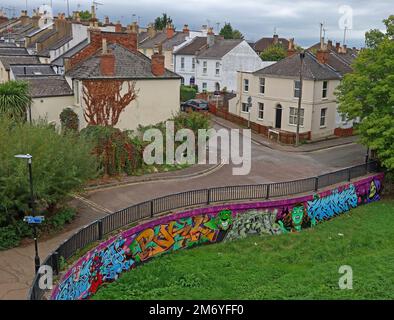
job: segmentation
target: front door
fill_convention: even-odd
[[[279,128],[281,128],[282,116],[282,109],[279,105],[276,109],[276,113],[275,128],[281,129]]]

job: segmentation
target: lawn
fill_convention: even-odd
[[[245,239],[185,250],[162,256],[121,276],[119,280],[100,289],[93,299],[394,299],[394,200],[385,200],[360,207],[348,213],[310,229],[298,233],[276,236],[250,236]],[[339,290],[338,282],[340,275],[338,271],[341,265],[350,265],[353,270],[353,290]]]

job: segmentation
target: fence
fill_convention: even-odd
[[[374,161],[314,177],[292,181],[267,184],[229,186],[187,191],[180,193],[165,196],[137,204],[121,210],[94,222],[80,230],[62,244],[52,253],[45,260],[43,265],[48,265],[52,267],[56,276],[59,272],[59,266],[60,256],[67,260],[72,256],[80,249],[95,241],[103,240],[106,235],[122,227],[146,218],[150,218],[163,213],[176,209],[189,207],[199,205],[206,205],[228,201],[263,199],[292,195],[305,192],[316,191],[327,186],[346,181],[351,181],[351,179],[362,176],[370,172],[377,172],[379,168],[377,163]],[[39,273],[34,278],[28,297],[32,300],[41,300],[44,296],[45,290],[39,288]]]

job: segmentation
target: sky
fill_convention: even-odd
[[[324,1],[319,0],[207,0],[96,0],[103,5],[98,5],[97,15],[101,21],[106,15],[113,21],[120,20],[124,25],[138,20],[141,26],[145,26],[158,16],[165,12],[172,18],[176,29],[182,29],[184,24],[188,24],[191,30],[200,30],[202,25],[209,24],[217,31],[217,27],[221,28],[225,22],[229,22],[236,29],[240,30],[244,35],[246,40],[255,41],[264,36],[272,36],[275,31],[280,37],[289,38],[295,38],[295,42],[302,46],[309,46],[319,41],[320,31],[320,22],[324,25],[325,39],[330,39],[334,42],[343,42],[346,26],[346,45],[360,47],[364,45],[364,35],[366,31],[376,28],[383,30],[384,26],[382,20],[394,13],[394,0],[328,0]],[[63,12],[67,13],[67,0],[27,0],[28,9],[31,15],[32,9],[44,4],[53,4],[53,13]],[[19,11],[26,8],[26,0],[0,0],[0,7],[7,8],[5,11],[12,15],[12,11],[19,15]],[[70,11],[90,9],[92,1],[88,0],[68,0]]]

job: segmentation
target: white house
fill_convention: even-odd
[[[227,40],[213,34],[212,29],[210,29],[206,37],[197,37],[192,41],[175,52],[175,72],[183,77],[183,84],[190,85],[196,84],[200,91],[206,91],[211,92],[221,90],[225,88],[229,91],[235,91],[237,88],[237,71],[251,72],[272,64],[274,62],[263,62],[256,53],[245,40],[239,39],[229,39]]]

